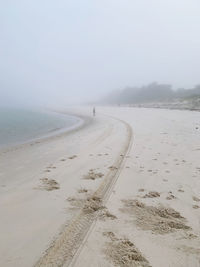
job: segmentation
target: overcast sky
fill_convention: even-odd
[[[102,96],[107,92],[114,89],[134,85],[139,86],[155,81],[174,84],[174,88],[181,87],[191,87],[200,82],[200,0],[83,0],[0,0],[0,104],[25,103],[51,104],[56,103],[64,104],[74,101],[90,100]]]

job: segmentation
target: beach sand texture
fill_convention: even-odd
[[[99,107],[95,118],[90,117],[91,108],[75,108],[76,113],[88,118],[85,126],[71,132],[21,146],[0,154],[0,208],[1,212],[0,231],[1,236],[0,249],[0,266],[73,266],[77,267],[88,266],[148,266],[163,267],[200,266],[200,150],[199,113],[187,111],[114,107]]]

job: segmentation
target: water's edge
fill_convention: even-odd
[[[23,146],[42,142],[48,140],[52,138],[61,136],[64,134],[66,134],[74,131],[85,126],[87,124],[88,124],[91,119],[90,117],[83,116],[78,114],[74,114],[69,112],[53,110],[54,111],[50,110],[52,111],[47,110],[47,112],[51,113],[55,113],[65,115],[69,117],[74,118],[76,122],[72,125],[70,126],[57,128],[46,132],[47,133],[42,134],[37,137],[28,139],[28,140],[20,142],[16,142],[15,144],[9,144],[5,147],[0,147],[0,153],[4,153],[10,151],[14,150],[12,149],[17,149]]]

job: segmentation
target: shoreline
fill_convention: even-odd
[[[83,127],[90,122],[89,117],[80,115],[78,114],[70,113],[62,111],[58,111],[54,110],[55,111],[50,111],[59,114],[67,115],[68,116],[73,117],[77,120],[78,118],[78,121],[73,125],[68,127],[64,127],[56,129],[53,129],[44,134],[41,135],[35,138],[27,140],[28,141],[18,142],[19,143],[9,145],[4,147],[0,147],[0,154],[9,152],[23,147],[27,145],[33,145],[39,143],[44,142],[52,138],[55,138],[60,136],[64,134],[68,134],[79,129]]]
[[[39,259],[43,253],[50,245],[55,236],[59,235],[61,229],[72,220],[77,211],[71,208],[70,201],[66,200],[74,195],[79,193],[80,188],[87,187],[89,195],[97,189],[111,166],[115,164],[115,159],[120,153],[126,134],[126,130],[121,123],[108,117],[99,115],[94,119],[91,115],[91,108],[87,111],[81,112],[87,119],[87,121],[81,128],[71,131],[74,134],[62,134],[57,138],[48,138],[47,141],[39,143],[33,146],[27,145],[22,146],[22,149],[12,151],[2,156],[0,164],[0,208],[2,217],[0,230],[2,241],[0,244],[0,265],[7,267],[16,265],[24,267],[33,266]],[[82,178],[89,173],[92,167],[97,175],[99,168],[100,177],[93,181]],[[45,182],[46,181],[54,181],[57,185],[55,189],[46,187]]]

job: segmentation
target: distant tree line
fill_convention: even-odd
[[[111,93],[102,100],[101,103],[110,104],[136,104],[140,103],[163,102],[170,102],[176,100],[184,100],[197,97],[200,97],[200,85],[198,85],[191,89],[186,89],[182,88],[175,90],[173,90],[171,85],[167,84],[160,84],[156,82],[155,82],[148,85],[140,87],[127,87],[121,90],[116,90]]]

